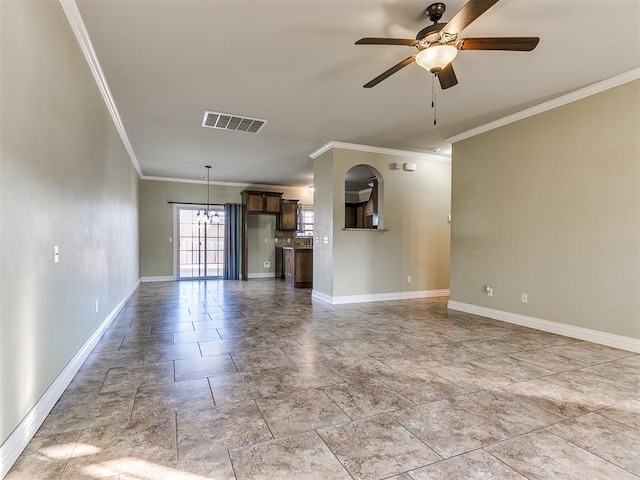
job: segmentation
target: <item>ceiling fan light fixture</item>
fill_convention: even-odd
[[[415,62],[423,68],[432,73],[436,73],[442,70],[447,65],[453,61],[457,55],[458,49],[452,45],[433,45],[421,51],[415,56]]]

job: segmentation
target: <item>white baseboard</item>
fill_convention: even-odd
[[[248,273],[248,277],[249,279],[266,278],[275,278],[275,272],[267,272],[265,273]]]
[[[450,300],[448,303],[448,308],[454,310],[478,315],[547,332],[587,341],[640,354],[640,339],[632,338],[595,330],[565,324],[498,310]]]
[[[332,304],[332,298],[331,296],[313,289],[311,295],[313,300],[314,299],[321,301],[325,303]]]
[[[312,298],[334,305],[344,304],[372,302],[415,299],[448,296],[450,291],[447,289],[441,289],[437,290],[426,290],[418,291],[396,292],[374,294],[370,294],[343,296],[332,296],[316,291],[312,291]]]
[[[164,282],[173,281],[176,279],[172,276],[147,276],[145,277],[141,277],[140,281],[143,283],[156,282]]]
[[[0,478],[4,478],[12,466],[30,441],[34,436],[44,421],[106,330],[138,287],[141,280],[138,280],[124,297],[109,313],[89,338],[28,413],[8,438],[0,447]]]

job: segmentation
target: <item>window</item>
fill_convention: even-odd
[[[314,211],[312,206],[298,205],[298,226],[296,234],[297,236],[312,237],[314,234]]]

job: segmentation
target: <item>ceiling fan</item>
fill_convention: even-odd
[[[417,48],[418,53],[403,60],[364,85],[363,88],[371,88],[406,66],[414,62],[437,76],[442,89],[446,89],[455,86],[458,82],[451,63],[457,54],[458,50],[492,50],[515,51],[531,51],[536,47],[539,41],[539,37],[505,37],[465,38],[459,39],[458,35],[468,26],[499,0],[469,0],[448,23],[438,23],[447,8],[444,3],[434,3],[428,6],[425,12],[433,23],[418,32],[415,39],[375,38],[368,37],[357,40],[356,45],[395,45],[408,46]]]

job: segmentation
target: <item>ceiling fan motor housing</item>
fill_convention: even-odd
[[[437,23],[442,17],[446,9],[445,3],[438,2],[430,5],[426,8],[425,12],[431,21]]]
[[[432,25],[430,25],[420,30],[416,36],[416,40],[422,41],[428,43],[432,43],[436,42],[440,40],[440,31],[444,28],[446,24],[442,23],[435,23]]]

